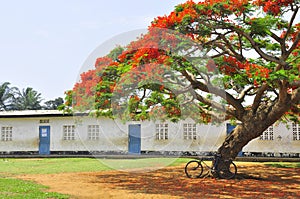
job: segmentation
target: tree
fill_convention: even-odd
[[[223,159],[235,158],[245,145],[253,139],[258,137],[271,125],[278,121],[292,120],[299,123],[300,115],[300,78],[299,74],[300,66],[300,23],[296,19],[300,4],[299,0],[257,0],[253,1],[243,0],[207,0],[196,3],[191,1],[176,6],[174,11],[169,14],[155,19],[150,26],[147,33],[125,47],[116,60],[106,56],[96,60],[95,69],[81,74],[81,81],[77,83],[69,94],[67,103],[80,110],[86,110],[95,109],[97,114],[114,117],[118,116],[127,119],[169,119],[176,121],[181,118],[192,117],[196,121],[205,123],[216,122],[227,120],[238,121],[238,125],[227,137],[218,150]]]
[[[43,109],[48,110],[57,110],[59,106],[62,106],[60,105],[64,104],[64,102],[63,98],[59,97],[53,100],[46,101],[44,104],[45,104],[43,107]]]
[[[13,98],[14,98],[13,93],[15,89],[14,87],[9,87],[10,83],[8,82],[4,82],[4,83],[0,85],[0,111],[4,111],[11,110],[11,105]]]
[[[18,89],[15,94],[14,93],[15,98],[13,102],[13,109],[16,110],[37,110],[41,109],[41,105],[40,104],[42,100],[41,95],[41,94],[34,90],[30,87],[25,88],[27,89],[22,89],[22,91],[21,91]]]

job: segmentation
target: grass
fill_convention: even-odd
[[[96,171],[109,170],[110,168],[106,166],[96,159],[82,158],[56,158],[52,159],[44,158],[42,159],[4,159],[2,162],[0,159],[0,173],[4,173],[12,175],[29,174],[49,174],[56,173],[77,172]]]
[[[81,158],[43,158],[39,159],[0,159],[0,199],[17,199],[22,198],[29,199],[33,198],[37,199],[56,198],[58,199],[63,198],[68,198],[70,196],[56,193],[47,192],[47,187],[30,182],[17,179],[13,179],[13,177],[24,174],[48,174],[72,172],[90,172],[117,169],[126,169],[148,167],[155,167],[176,166],[185,163],[190,159],[180,158],[157,158],[135,159],[103,159]]]
[[[283,162],[273,162],[271,163],[266,163],[264,164],[271,167],[282,168],[300,168],[300,163],[298,162],[289,162],[291,163]]]
[[[70,196],[56,193],[47,192],[47,187],[30,182],[17,179],[12,179],[16,176],[24,174],[48,174],[72,172],[93,172],[117,169],[118,170],[140,168],[163,167],[183,165],[191,159],[185,158],[156,158],[134,159],[103,159],[81,158],[42,158],[40,159],[0,159],[0,198],[8,198],[12,199],[25,198],[38,198],[42,199],[51,198],[68,198]],[[266,163],[264,164],[271,167],[290,168],[300,168],[300,163],[289,163],[274,162],[270,163]]]
[[[107,159],[101,160],[102,163],[112,169],[119,170],[133,169],[150,168],[156,169],[157,168],[162,168],[170,166],[175,166],[188,162],[189,159],[181,158],[146,158],[144,159],[121,159],[123,160],[115,159]]]
[[[38,199],[51,198],[62,199],[69,198],[69,196],[67,195],[57,193],[49,192],[46,191],[47,187],[40,185],[32,183],[32,182],[14,179],[6,178],[0,178],[0,198],[3,199],[33,199]]]
[[[81,158],[43,158],[41,159],[6,159],[0,160],[0,173],[8,175],[33,174],[52,174],[56,173],[77,172],[88,172],[109,170],[127,168],[131,168],[154,167],[173,166],[181,164],[186,162],[190,159],[180,158],[156,158],[134,159],[103,159]]]

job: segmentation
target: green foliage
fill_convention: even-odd
[[[44,104],[45,104],[43,107],[43,109],[50,110],[56,110],[61,106],[64,104],[64,100],[60,97],[58,98],[57,98],[53,100],[46,101]]]
[[[14,87],[10,87],[10,83],[9,82],[5,82],[0,85],[0,111],[2,111],[11,110],[13,107],[12,101],[14,100],[14,93],[16,88]]]
[[[265,165],[269,166],[269,167],[284,168],[300,168],[300,163],[295,163],[297,162],[293,163],[288,163],[282,162],[284,163],[266,163]]]
[[[168,15],[158,17],[151,25],[148,32],[125,47],[116,47],[107,56],[98,59],[95,75],[88,78],[87,82],[91,84],[90,79],[97,81],[93,86],[92,93],[86,92],[87,84],[83,80],[75,90],[82,96],[83,104],[96,109],[97,115],[109,116],[113,118],[118,115],[124,119],[134,120],[155,119],[177,121],[191,116],[195,121],[206,123],[213,122],[213,117],[216,121],[236,119],[242,122],[247,121],[250,115],[255,119],[267,117],[267,113],[262,116],[259,111],[266,110],[274,111],[273,107],[264,106],[274,106],[283,92],[297,92],[299,77],[299,45],[296,44],[300,28],[296,21],[289,25],[292,16],[300,6],[299,1],[280,1],[277,5],[274,1],[268,0],[266,1],[202,1],[198,2],[188,1],[175,7],[175,10]],[[299,104],[293,104],[280,113],[283,117],[289,111],[289,118],[300,118],[295,107]],[[112,60],[102,65],[99,60]],[[268,85],[265,90],[263,85]],[[252,99],[256,99],[254,104]],[[268,103],[271,99],[273,103]]]
[[[25,89],[24,89],[21,91],[18,90],[15,95],[15,100],[14,98],[13,106],[15,110],[38,110],[42,108],[41,103],[42,99],[41,94],[34,90],[33,88],[29,87]]]
[[[275,25],[279,22],[281,22],[282,21],[278,18],[276,18],[272,15],[267,15],[264,17],[255,18],[251,21],[252,23],[250,28],[251,34],[254,34],[262,36],[270,35],[272,33],[270,32],[273,28],[274,30]]]
[[[115,47],[112,51],[111,50],[107,56],[108,57],[115,61],[119,60],[118,59],[118,57],[124,50],[125,49],[121,46],[119,46]]]

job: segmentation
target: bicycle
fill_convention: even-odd
[[[212,166],[210,166],[204,161],[204,157],[199,160],[192,160],[187,163],[185,167],[185,172],[188,178],[201,178],[210,175],[214,177],[218,177],[224,179],[230,179],[234,178],[237,172],[237,168],[235,164],[230,160],[222,160],[220,154],[215,154],[212,162]],[[203,172],[204,170],[208,170],[208,172],[204,172],[204,175]],[[222,164],[219,163],[222,161]]]

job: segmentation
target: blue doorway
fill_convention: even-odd
[[[227,135],[228,135],[233,131],[236,126],[234,125],[230,125],[232,124],[227,123]]]
[[[141,125],[139,124],[133,124],[129,125],[129,134],[128,149],[128,153],[133,154],[140,154],[141,152]]]
[[[49,155],[50,153],[50,126],[40,126],[39,129],[39,154],[42,155]]]

